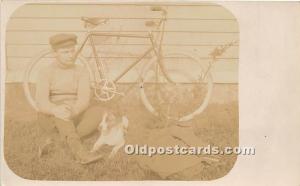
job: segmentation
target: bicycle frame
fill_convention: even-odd
[[[146,95],[144,85],[148,86],[148,82],[143,79],[152,66],[148,66],[154,64],[155,66],[154,70],[155,74],[155,89],[159,89],[164,86],[165,82],[161,84],[160,79],[158,79],[159,75],[163,75],[168,85],[174,85],[177,87],[178,83],[171,80],[169,74],[175,73],[178,71],[168,71],[165,61],[161,60],[166,57],[178,54],[185,56],[192,62],[198,62],[199,60],[197,57],[185,52],[175,53],[164,51],[162,51],[162,47],[165,31],[166,15],[166,11],[160,8],[151,8],[152,11],[162,11],[163,17],[159,20],[159,24],[153,24],[153,22],[146,22],[146,26],[151,26],[155,25],[157,33],[153,35],[152,33],[154,29],[147,34],[127,34],[105,33],[87,30],[86,35],[83,42],[80,46],[75,55],[74,60],[78,59],[86,65],[92,78],[91,81],[91,88],[93,88],[96,100],[103,101],[108,101],[112,99],[115,94],[124,95],[130,91],[138,82],[140,89],[141,99],[147,110],[157,116],[159,116],[156,109]],[[151,46],[147,49],[125,69],[113,79],[109,79],[106,75],[105,67],[100,56],[98,56],[94,38],[100,36],[105,37],[128,38],[137,38],[149,40]],[[204,96],[204,99],[199,107],[194,111],[178,119],[178,121],[186,121],[191,119],[196,115],[202,112],[207,105],[211,94],[212,86],[212,78],[210,72],[210,68],[217,59],[217,57],[221,55],[231,46],[236,42],[232,42],[223,46],[217,47],[210,55],[212,58],[208,68],[200,74],[199,79],[194,79],[197,84],[207,83],[207,92]],[[155,60],[146,64],[139,75],[139,79],[133,80],[133,85],[126,89],[125,93],[117,91],[116,84],[133,68],[140,63],[141,63],[144,58],[148,56],[152,52],[151,56]],[[46,52],[44,51],[32,60],[32,62],[26,72],[24,84],[24,88],[26,96],[32,106],[37,110],[38,110],[34,100],[32,97],[28,84],[29,80],[29,76],[34,65],[36,65],[40,60],[40,59],[52,52],[47,50]],[[92,54],[95,59],[96,67],[96,71],[92,70],[88,62],[80,53],[87,44],[88,42],[92,50]],[[88,19],[83,19],[87,23],[89,22],[93,25],[98,25],[98,22],[94,23]],[[199,67],[199,72],[202,72],[201,64]],[[172,118],[166,114],[167,118]],[[87,25],[86,28],[90,28]],[[153,84],[153,82],[149,82],[149,83]],[[208,77],[206,82],[206,78]]]
[[[157,62],[160,67],[163,68],[163,65],[160,60],[161,53],[161,47],[164,35],[165,21],[163,21],[161,27],[162,25],[162,29],[159,31],[158,35],[160,39],[159,43],[157,45],[151,31],[148,35],[128,34],[122,34],[104,33],[94,32],[88,31],[86,37],[84,41],[77,52],[75,56],[77,57],[82,50],[88,42],[90,43],[95,60],[98,70],[101,79],[105,79],[105,74],[103,71],[103,65],[101,61],[100,62],[101,58],[98,56],[94,40],[94,37],[101,36],[111,37],[126,38],[132,38],[149,39],[151,44],[151,46],[142,53],[144,54],[141,55],[125,69],[114,79],[112,80],[115,84],[116,83],[129,71],[135,66],[141,62],[146,56],[152,52],[156,55],[157,59]]]

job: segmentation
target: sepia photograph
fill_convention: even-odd
[[[202,2],[182,3],[47,3],[26,3],[16,9],[7,22],[5,33],[5,64],[4,121],[4,159],[10,170],[20,177],[30,180],[59,181],[131,181],[162,180],[207,181],[219,179],[228,174],[234,166],[238,155],[255,152],[250,149],[239,149],[239,53],[239,24],[235,16],[227,9],[219,4]]]

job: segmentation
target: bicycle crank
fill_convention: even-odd
[[[101,80],[95,83],[94,86],[94,93],[96,97],[97,100],[104,101],[108,101],[112,99],[116,94],[124,96],[124,94],[119,92],[117,92],[115,83],[107,79],[101,79]]]

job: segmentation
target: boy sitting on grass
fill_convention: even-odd
[[[100,159],[101,155],[89,152],[82,144],[80,138],[89,134],[96,130],[98,124],[101,120],[101,116],[99,117],[102,111],[101,106],[94,107],[87,109],[89,105],[91,91],[90,88],[89,74],[87,69],[75,63],[76,57],[75,45],[77,44],[77,36],[72,34],[58,34],[50,37],[50,43],[55,57],[53,62],[45,68],[40,71],[36,86],[36,100],[39,111],[38,116],[38,123],[43,132],[42,144],[39,149],[39,157],[45,152],[45,147],[52,143],[49,134],[56,128],[61,136],[67,143],[75,157],[83,164],[94,162]],[[80,121],[78,125],[77,121]]]

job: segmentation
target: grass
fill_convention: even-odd
[[[13,84],[6,86],[5,129],[5,134],[4,149],[5,159],[9,167],[18,175],[26,179],[39,180],[146,180],[211,180],[219,178],[227,174],[233,166],[237,156],[220,155],[214,157],[219,160],[215,162],[202,160],[201,163],[175,173],[166,177],[162,177],[156,172],[140,164],[136,157],[127,155],[121,149],[113,160],[109,160],[105,159],[89,165],[82,165],[75,162],[66,144],[57,137],[54,145],[46,155],[41,158],[37,157],[39,134],[35,111],[30,108],[24,96],[20,85]],[[190,122],[193,133],[201,140],[201,145],[205,145],[209,144],[221,147],[238,145],[238,102],[236,101],[221,103],[211,103],[203,113]],[[165,122],[154,117],[147,111],[139,100],[134,92],[124,99],[121,100],[118,107],[122,107],[129,119],[130,123],[126,141],[129,144],[142,143],[151,138],[152,134],[164,129]],[[98,134],[96,133],[83,141],[84,145],[90,148],[97,138]],[[110,147],[105,147],[101,152],[104,156],[108,155],[111,149]]]

